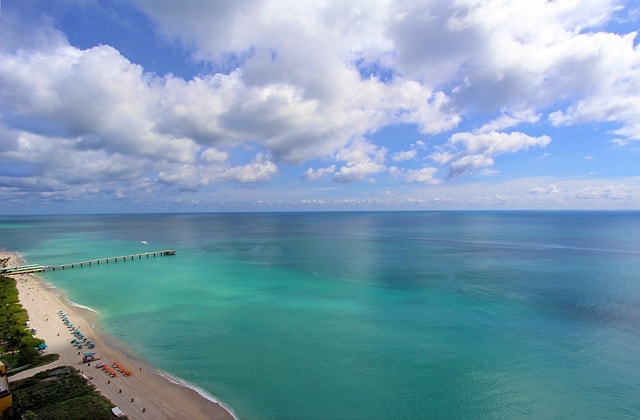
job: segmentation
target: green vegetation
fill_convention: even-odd
[[[113,419],[110,409],[114,406],[104,397],[98,393],[93,385],[88,384],[86,380],[72,367],[64,366],[38,373],[32,377],[10,383],[13,396],[13,407],[5,412],[1,418],[2,420],[15,419]]]
[[[15,279],[7,277],[0,276],[0,356],[7,366],[7,368],[15,368],[28,365],[38,365],[43,364],[37,347],[45,341],[34,337],[32,331],[27,327],[28,315],[18,300],[18,292]],[[47,363],[51,362],[51,357],[43,360]]]

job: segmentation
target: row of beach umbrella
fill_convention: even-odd
[[[73,345],[78,349],[82,349],[86,345],[89,349],[93,349],[96,345],[83,335],[79,329],[75,327],[73,323],[69,319],[68,317],[62,310],[58,311],[58,315],[61,319],[65,325],[75,337],[75,338],[71,340],[71,344]]]

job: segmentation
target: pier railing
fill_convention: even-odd
[[[120,261],[124,262],[128,260],[139,260],[146,258],[161,256],[168,256],[177,254],[175,250],[164,250],[160,251],[153,251],[149,252],[126,255],[111,257],[107,257],[71,263],[52,265],[40,265],[34,264],[12,267],[8,267],[0,268],[0,274],[22,274],[39,272],[43,272],[49,270],[55,270],[81,267],[105,264],[112,262],[116,263]]]

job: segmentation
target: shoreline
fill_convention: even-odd
[[[31,327],[36,329],[35,336],[46,341],[49,353],[56,353],[61,356],[57,362],[24,371],[9,378],[11,382],[60,365],[67,365],[78,369],[83,376],[87,377],[100,393],[121,409],[131,419],[173,419],[177,418],[227,420],[237,419],[232,410],[202,389],[168,373],[157,369],[101,328],[98,322],[99,313],[93,309],[68,300],[64,291],[48,284],[44,279],[34,274],[6,275],[15,278],[19,296],[19,301],[28,313]],[[119,374],[112,378],[92,363],[82,363],[82,354],[89,351],[85,348],[78,350],[70,343],[74,337],[59,316],[59,311],[63,312],[74,325],[97,346],[92,351],[109,366],[116,361],[134,373],[127,377]],[[24,262],[16,252],[0,251],[0,258],[10,257],[9,265],[17,265]]]

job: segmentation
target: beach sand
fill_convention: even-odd
[[[29,314],[31,328],[36,328],[36,337],[44,339],[48,347],[48,353],[57,353],[61,358],[55,363],[22,372],[10,377],[11,382],[60,365],[65,365],[74,367],[81,371],[99,391],[131,419],[234,419],[233,415],[222,406],[209,400],[188,387],[172,382],[134,355],[128,354],[117,341],[96,326],[97,314],[91,310],[71,304],[59,290],[48,285],[39,276],[28,274],[10,276],[16,279],[20,302]],[[95,368],[96,362],[82,363],[82,354],[89,351],[96,351],[98,357],[109,366],[115,361],[132,372],[132,376],[126,377],[119,373],[114,379],[101,369]],[[91,341],[97,345],[91,350],[85,347],[79,350],[70,343],[74,337],[59,316],[59,311],[63,311],[71,322]],[[0,258],[11,257],[8,266],[23,264],[16,253],[0,252]]]

